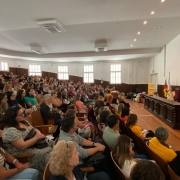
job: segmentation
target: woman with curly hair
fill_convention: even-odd
[[[130,180],[165,180],[164,174],[163,174],[161,170],[157,164],[151,161],[145,160],[140,160],[132,169],[130,175]]]
[[[75,179],[77,175],[73,174],[73,170],[79,163],[79,153],[76,149],[74,144],[72,141],[68,141],[67,143],[63,140],[61,141],[59,141],[54,147],[51,153],[50,164],[49,169],[52,175],[51,179],[64,180],[73,180]]]
[[[51,153],[50,163],[49,165],[49,169],[52,175],[51,174],[50,180],[84,180],[87,178],[87,180],[110,180],[109,176],[104,172],[99,172],[89,173],[86,175],[87,177],[83,177],[83,175],[81,171],[78,166],[79,162],[79,152],[77,151],[75,146],[73,142],[71,141],[66,142],[63,140],[61,140],[55,145]]]

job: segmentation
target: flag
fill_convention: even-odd
[[[171,87],[170,82],[170,71],[169,73],[168,84],[168,88],[166,89],[170,90]]]
[[[167,97],[167,83],[165,78],[164,90],[163,88],[164,96],[165,97]]]

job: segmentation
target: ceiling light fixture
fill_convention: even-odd
[[[163,28],[162,27],[162,26],[158,26],[157,29]]]
[[[165,2],[165,0],[161,0],[161,2]]]
[[[133,47],[133,45],[130,46]]]
[[[133,40],[136,41],[136,39]]]
[[[147,24],[147,20],[146,22],[145,20],[143,24]]]
[[[151,14],[152,15],[156,12],[152,11]]]
[[[146,42],[149,43],[149,41]]]
[[[140,32],[136,33],[139,35],[142,33]]]

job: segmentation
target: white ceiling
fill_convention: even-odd
[[[167,0],[163,3],[158,0],[12,0],[0,0],[0,56],[27,60],[46,61],[64,62],[79,61],[123,60],[127,59],[144,58],[151,57],[161,51],[162,47],[174,38],[180,33],[180,0]],[[63,33],[50,34],[38,26],[36,22],[41,19],[47,19],[52,17],[62,23],[65,30]],[[104,52],[100,53],[94,52],[94,42],[98,39],[106,39],[108,42],[108,52]],[[30,51],[30,44],[34,43],[36,43],[44,47],[49,54],[39,55]],[[147,24],[143,26],[143,20],[147,20]],[[151,11],[155,11],[155,15],[150,15]],[[140,31],[141,35],[137,35],[138,31]],[[162,26],[162,28],[157,29],[158,26]],[[136,38],[136,42],[132,41]],[[134,47],[130,47],[132,43]]]

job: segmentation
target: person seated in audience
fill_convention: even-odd
[[[77,150],[79,153],[79,165],[83,165],[84,167],[83,160],[83,159],[94,154],[99,151],[104,151],[105,148],[106,147],[98,143],[95,143],[86,139],[82,138],[82,137],[75,133],[77,126],[77,117],[69,117],[64,119],[63,118],[62,125],[62,130],[60,132],[59,141],[64,140],[67,142],[68,141],[73,141],[75,145]],[[87,149],[86,149],[81,146],[86,146],[91,148]]]
[[[61,140],[63,141],[60,141],[55,145],[51,154],[49,169],[52,175],[51,176],[50,180],[76,180],[74,179],[80,180],[84,180],[83,174],[82,173],[78,167],[79,161],[79,152],[77,151],[75,146],[73,142],[71,141],[67,141]],[[95,173],[87,173],[86,176],[87,180],[110,180],[110,179],[107,173],[103,172],[99,172]],[[57,160],[58,158],[58,162]]]
[[[9,92],[7,95],[7,100],[8,98],[7,104],[8,102],[8,107],[19,106],[22,110],[23,108],[24,114],[25,116],[31,114],[32,113],[32,109],[26,109],[21,106],[21,103],[20,105],[16,99],[16,94],[15,96],[14,92]]]
[[[3,92],[4,86],[3,79],[0,79],[0,92]]]
[[[93,110],[94,110],[94,114],[97,118],[98,114],[99,108],[104,107],[104,101],[100,100],[97,100],[94,105]]]
[[[10,80],[9,82],[5,84],[3,91],[4,93],[9,92],[13,91],[12,90],[12,82]]]
[[[177,155],[176,152],[175,153],[167,143],[166,145],[166,142],[169,136],[169,134],[166,128],[165,128],[161,126],[159,126],[155,131],[155,137],[154,137],[150,140],[149,141],[149,148],[159,156],[167,163],[172,161]]]
[[[129,115],[129,107],[127,107],[125,106],[122,110],[121,117],[120,118],[122,121],[126,122],[127,119]]]
[[[134,155],[134,151],[132,150],[133,146],[132,142],[131,144],[131,139],[125,135],[120,135],[117,140],[116,146],[115,147],[112,153],[114,159],[118,166],[120,167],[122,171],[129,180],[130,174],[130,172],[132,168],[136,163],[140,159],[135,159],[131,156]]]
[[[27,89],[26,91],[26,95],[24,99],[27,104],[28,108],[35,106],[37,106],[36,98],[34,97],[35,91],[32,89]]]
[[[22,108],[27,109],[27,107],[26,103],[24,99],[26,93],[24,89],[22,89],[18,91],[16,96],[16,100],[18,103],[19,104],[20,104]]]
[[[125,101],[125,95],[122,91],[122,93],[120,93],[119,98],[119,103],[123,103],[125,107],[126,107],[130,108],[130,104]]]
[[[117,113],[116,114],[120,117],[121,117],[122,111],[123,107],[124,109],[124,104],[123,103],[119,103]]]
[[[15,84],[14,87],[13,91],[16,96],[17,94],[17,93],[21,88],[22,87],[21,84]]]
[[[105,97],[110,104],[112,103],[113,96],[112,95],[110,90],[107,90],[107,93]]]
[[[8,108],[7,101],[7,95],[4,93],[0,93],[0,127],[1,125],[3,116]]]
[[[116,141],[118,137],[119,135],[120,137],[119,130],[119,120],[118,116],[114,114],[109,114],[106,120],[106,122],[108,127],[105,128],[103,132],[103,140],[112,148],[110,149],[114,149],[116,145]]]
[[[137,115],[135,114],[130,114],[126,122],[125,126],[131,129],[133,133],[137,135],[137,136],[142,138],[143,139],[150,137],[154,137],[155,136],[153,131],[149,130],[144,130],[137,124],[138,122]]]
[[[77,94],[75,104],[76,107],[79,112],[87,112],[87,107],[83,104],[84,103],[80,101],[80,97],[81,99],[80,94]]]
[[[58,127],[58,128],[54,134],[55,139],[57,136],[58,138],[59,133],[59,129],[61,125],[62,119],[64,118],[60,113],[55,110],[54,109],[52,105],[52,96],[49,94],[45,94],[40,103],[40,111],[42,118],[44,122],[44,124],[47,124],[47,120],[52,118],[53,120],[54,118],[54,124],[59,126]]]
[[[62,101],[58,98],[57,97],[57,92],[56,91],[52,91],[51,93],[52,99],[52,105],[55,107],[60,107],[62,103]]]
[[[90,123],[88,120],[89,119],[86,119],[82,121],[78,119],[78,116],[77,118],[77,127],[78,127],[76,131],[80,136],[87,139],[92,138],[94,138],[95,134],[94,126],[91,121]],[[76,117],[76,111],[72,109],[69,109],[65,114],[65,118],[70,117]]]
[[[157,164],[151,161],[145,160],[141,160],[136,163],[131,170],[130,176],[130,180],[165,180],[165,177],[160,168]]]
[[[67,110],[67,107],[71,104],[69,103],[68,103],[67,99],[65,103],[64,102],[63,98],[62,100],[62,96],[61,92],[57,92],[57,98],[60,100],[61,104],[59,108],[63,111],[64,114]]]
[[[39,171],[40,175],[41,177],[42,175],[45,167],[49,160],[50,153],[52,149],[53,142],[49,141],[49,143],[46,143],[45,137],[40,131],[32,127],[29,123],[29,122],[24,120],[24,116],[23,111],[20,107],[10,107],[5,113],[2,122],[2,127],[3,131],[2,136],[2,141],[8,152],[14,155],[19,154],[34,153],[34,156],[31,158],[29,160],[31,167],[36,169]],[[45,142],[43,146],[41,150],[38,145],[39,145],[40,141],[41,141]]]
[[[30,166],[30,164],[28,163],[21,163],[16,159],[9,153],[1,147],[0,148],[0,179],[4,179],[9,180],[13,179],[14,180],[25,180],[23,179],[30,180],[38,180],[39,173],[38,172],[36,169],[29,168]],[[11,169],[10,170],[6,162],[13,164],[15,167]],[[2,137],[2,132],[0,129],[0,137]]]
[[[107,125],[107,121],[106,120],[107,118],[111,113],[107,110],[106,109],[104,110],[100,113],[100,121],[98,125],[98,128],[103,132]]]
[[[69,95],[67,96],[74,97],[75,97],[74,88],[73,86],[70,86],[67,94]]]

